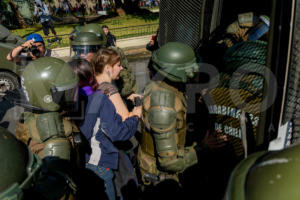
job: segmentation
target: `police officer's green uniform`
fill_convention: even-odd
[[[51,156],[63,159],[70,160],[71,148],[71,144],[68,138],[72,138],[72,132],[77,131],[75,125],[67,118],[63,117],[62,112],[67,109],[67,103],[70,103],[74,102],[75,91],[77,86],[78,78],[69,65],[60,59],[49,57],[43,57],[29,64],[22,73],[22,87],[28,102],[36,111],[24,112],[24,121],[20,120],[17,129],[17,137],[30,147],[32,151],[42,157]]]
[[[124,52],[121,48],[114,46],[110,46],[109,49],[112,49],[118,52],[120,52],[119,53],[121,57],[121,64],[123,68],[120,73],[120,79],[116,81],[116,84],[119,89],[120,93],[122,97],[126,97],[133,93],[137,93],[138,89],[138,87],[135,76],[134,75],[127,59]]]
[[[194,147],[185,147],[186,127],[186,113],[187,109],[186,98],[184,93],[163,80],[161,81],[152,81],[147,84],[145,89],[143,103],[143,114],[142,137],[138,153],[138,161],[142,177],[144,184],[149,184],[150,181],[155,182],[151,177],[157,177],[157,181],[165,179],[173,179],[178,181],[178,174],[183,171],[188,167],[197,163],[197,157]],[[182,43],[172,42],[165,45],[155,52],[152,57],[154,64],[153,66],[156,71],[170,81],[184,83],[187,79],[187,72],[192,72],[197,66],[195,62],[195,56],[193,50],[188,46]]]

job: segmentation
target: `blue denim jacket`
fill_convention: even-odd
[[[121,116],[117,114],[114,106],[107,96],[98,91],[88,96],[88,101],[86,110],[85,117],[83,124],[79,127],[82,132],[89,142],[92,148],[92,154],[86,154],[86,162],[89,163],[100,166],[113,169],[117,169],[118,163],[118,150],[113,144],[113,142],[118,141],[122,141],[127,140],[134,135],[137,129],[138,123],[138,118],[134,116],[126,119],[123,123]]]

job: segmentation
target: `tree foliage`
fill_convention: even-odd
[[[122,0],[115,0],[115,6],[117,10],[120,9],[122,9],[124,13],[129,14],[142,14],[144,10],[139,7],[139,0],[124,0],[122,3]]]
[[[21,28],[26,28],[28,26],[26,22],[20,12],[16,3],[12,0],[3,0],[7,3],[8,3],[11,8],[12,11],[14,12],[18,22]]]

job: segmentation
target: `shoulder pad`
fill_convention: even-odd
[[[165,90],[156,90],[158,91],[154,91],[151,95],[150,104],[150,108],[148,114],[148,118],[150,126],[155,132],[160,133],[164,133],[170,131],[176,127],[176,119],[177,113],[174,108],[175,96],[171,91]]]
[[[47,113],[44,113],[40,115],[37,117],[36,126],[38,130],[42,141],[46,141],[48,139],[52,137],[65,137],[65,133],[63,127],[63,123],[61,115],[57,112],[51,112]]]
[[[151,95],[151,107],[154,106],[163,106],[167,107],[174,108],[175,100],[175,95],[172,91],[168,90],[155,90],[157,91],[153,91]]]

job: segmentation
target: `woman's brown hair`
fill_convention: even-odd
[[[92,61],[92,65],[94,69],[95,75],[97,75],[103,73],[103,70],[105,66],[107,64],[111,66],[115,65],[117,62],[121,61],[121,57],[119,53],[116,51],[112,49],[102,48],[104,49],[101,49],[97,52]]]

